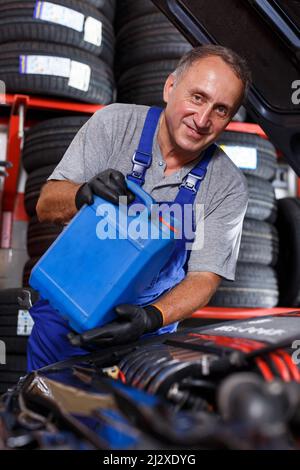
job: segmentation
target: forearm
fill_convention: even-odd
[[[205,306],[215,292],[221,280],[220,276],[213,273],[199,272],[189,273],[183,281],[166,294],[153,303],[160,309],[163,314],[164,320],[164,325],[178,321],[180,321],[191,316],[196,310]]]
[[[45,222],[61,224],[69,222],[77,212],[77,209],[75,205],[75,196],[80,184],[77,184],[70,181],[49,181],[43,188],[39,199],[36,208],[37,215],[40,221],[41,222]]]

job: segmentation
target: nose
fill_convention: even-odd
[[[201,109],[197,110],[197,112],[195,112],[193,117],[195,124],[198,128],[206,128],[210,127],[211,123],[210,117],[211,115],[211,106],[207,103],[207,104],[202,106]]]

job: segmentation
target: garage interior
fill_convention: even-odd
[[[292,1],[205,0],[54,0],[50,2],[27,0],[2,0],[0,6],[0,338],[5,347],[5,361],[0,361],[0,449],[136,450],[147,449],[237,449],[250,450],[299,449],[300,373],[297,351],[300,346],[300,218],[300,87],[299,46],[300,4]],[[167,77],[175,68],[180,57],[194,46],[210,43],[229,47],[247,58],[253,75],[253,82],[247,100],[216,142],[247,178],[249,201],[244,221],[235,282],[223,280],[208,306],[195,311],[190,318],[182,322],[176,335],[165,335],[113,349],[90,353],[87,363],[77,358],[26,375],[27,342],[34,324],[27,307],[39,299],[39,293],[30,286],[30,272],[63,231],[65,226],[38,221],[36,206],[42,188],[79,130],[95,112],[114,102],[163,107],[162,90]],[[262,342],[236,335],[244,329],[262,328],[269,321],[274,340]],[[282,339],[276,332],[286,329]]]

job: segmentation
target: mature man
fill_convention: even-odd
[[[221,278],[234,280],[243,220],[248,200],[246,180],[240,171],[214,142],[224,130],[243,101],[249,85],[250,74],[244,61],[232,51],[220,46],[202,46],[192,50],[181,59],[176,70],[166,79],[163,95],[166,106],[163,111],[148,107],[124,104],[113,104],[97,112],[81,129],[44,187],[37,205],[37,211],[40,221],[65,223],[71,219],[82,205],[93,201],[93,194],[97,194],[118,205],[118,197],[126,194],[130,203],[134,197],[125,184],[125,176],[141,185],[157,202],[174,201],[184,206],[188,203],[204,205],[204,248],[187,251],[186,244],[179,241],[173,255],[151,286],[147,286],[135,305],[124,305],[116,307],[117,319],[103,327],[80,335],[71,332],[66,322],[43,300],[37,303],[30,311],[36,323],[29,341],[28,356],[28,366],[29,370],[78,354],[87,354],[86,347],[112,345],[133,341],[145,334],[175,331],[178,321],[188,317],[197,309],[206,305],[218,287]]]

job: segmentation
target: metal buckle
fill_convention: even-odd
[[[136,155],[136,151],[133,155],[132,159],[133,165],[134,163],[133,168],[131,173],[132,175],[133,176],[137,178],[142,179],[146,169],[150,167],[151,163],[149,164],[145,164],[141,162],[136,161],[135,157]],[[150,155],[139,151],[139,153],[150,156]]]
[[[201,181],[203,180],[205,175],[204,174],[200,176],[190,173],[189,173],[186,178],[184,182],[182,183],[180,187],[184,187],[194,192],[196,192],[196,185],[197,181]]]
[[[134,164],[131,174],[135,177],[141,179],[143,177],[144,173],[144,167],[141,171],[140,168],[144,166],[141,164],[135,163],[137,164]]]

